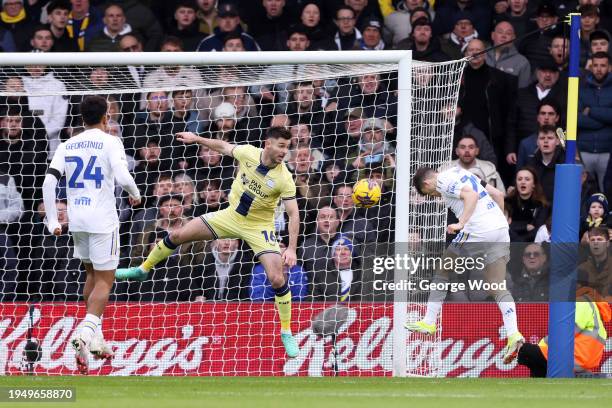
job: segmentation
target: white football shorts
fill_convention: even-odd
[[[119,234],[117,228],[114,232],[106,233],[72,232],[74,247],[74,254],[75,258],[79,259],[83,262],[92,264],[94,269],[100,271],[113,270],[117,268],[119,261]]]
[[[469,232],[460,231],[446,250],[460,257],[483,258],[485,266],[492,263],[503,257],[508,261],[510,257],[510,240],[508,228],[502,228],[482,233],[476,232]]]

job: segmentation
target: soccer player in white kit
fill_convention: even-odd
[[[509,227],[503,212],[503,193],[481,180],[471,172],[458,167],[439,172],[427,167],[417,169],[413,181],[415,187],[420,194],[441,197],[447,206],[458,218],[458,222],[447,227],[448,233],[458,234],[446,251],[445,256],[480,257],[484,259],[486,280],[491,283],[500,283],[504,281],[506,273],[506,265],[509,259]],[[500,289],[489,291],[494,297],[502,314],[503,321],[507,332],[508,342],[503,361],[508,364],[515,359],[521,346],[525,341],[518,329],[515,303],[510,291]],[[435,324],[447,291],[439,290],[432,290],[429,295],[425,317],[422,321],[405,323],[407,329],[415,332],[434,334],[436,330]],[[449,270],[439,270],[432,281],[438,283],[449,283]]]
[[[80,104],[81,114],[86,130],[59,145],[49,166],[43,185],[43,197],[46,213],[47,229],[56,236],[62,233],[57,217],[55,189],[59,180],[65,172],[69,227],[74,243],[74,256],[82,261],[86,270],[86,281],[83,294],[87,307],[87,313],[71,343],[75,350],[78,370],[83,374],[88,371],[88,351],[97,359],[112,359],[112,351],[104,342],[101,327],[101,318],[109,297],[119,259],[119,223],[116,206],[115,181],[129,193],[130,204],[138,205],[141,199],[139,191],[128,169],[125,151],[119,138],[106,133],[108,105],[105,98],[98,96],[86,96]]]

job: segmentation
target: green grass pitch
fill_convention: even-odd
[[[197,407],[316,408],[330,407],[339,408],[371,408],[480,407],[494,408],[503,407],[523,408],[570,407],[586,406],[601,407],[610,406],[612,399],[612,381],[599,379],[580,379],[562,380],[540,379],[477,379],[363,378],[342,377],[338,378],[272,377],[257,378],[215,377],[4,377],[0,382],[0,387],[75,388],[77,401],[60,403],[0,403],[0,407],[9,406],[22,408],[33,407],[101,408],[105,407],[152,408],[164,407],[175,408]]]

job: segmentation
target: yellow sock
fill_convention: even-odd
[[[281,332],[291,332],[291,292],[289,292],[284,295],[280,296],[275,296],[275,303],[278,311],[279,317],[281,324]]]
[[[176,248],[170,249],[164,242],[164,240],[160,240],[155,246],[153,250],[149,254],[146,259],[142,264],[141,267],[144,271],[149,272],[155,265],[164,260],[172,254]]]

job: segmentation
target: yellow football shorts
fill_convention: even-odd
[[[273,224],[265,225],[248,223],[241,215],[231,208],[226,209],[202,215],[200,218],[204,224],[208,226],[216,239],[231,238],[244,240],[255,253],[255,257],[267,253],[276,253],[280,254],[280,248],[276,238],[275,228]]]

